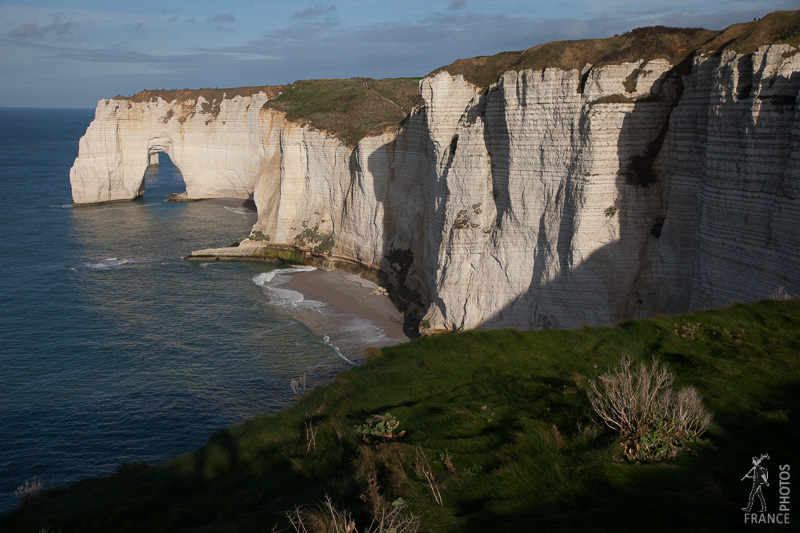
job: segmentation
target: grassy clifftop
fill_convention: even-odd
[[[395,503],[401,498],[426,532],[712,530],[739,530],[751,483],[739,480],[751,468],[750,457],[769,452],[770,489],[764,489],[769,507],[777,510],[778,465],[799,465],[800,414],[800,301],[767,301],[687,315],[628,322],[614,328],[588,328],[576,331],[477,331],[429,337],[376,352],[367,363],[300,397],[296,406],[274,416],[264,416],[214,435],[203,448],[157,466],[126,465],[110,478],[84,481],[0,519],[0,531],[187,531],[268,531],[289,526],[285,513],[299,506],[315,506],[327,493],[338,508],[351,511],[362,532],[376,498]],[[620,446],[616,435],[594,423],[586,393],[587,380],[615,364],[623,353],[643,362],[656,357],[676,373],[679,386],[694,385],[715,417],[704,442],[672,463],[632,464],[619,460]],[[382,444],[364,442],[354,428],[371,415],[388,413],[397,418],[406,436]]]
[[[219,102],[225,98],[231,99],[237,96],[250,96],[263,91],[268,97],[272,98],[276,96],[283,90],[285,86],[277,85],[279,86],[255,86],[232,88],[177,89],[167,90],[144,90],[131,96],[126,97],[121,95],[116,96],[115,99],[141,103],[144,102],[154,101],[159,98],[167,102],[178,101],[178,102],[195,101],[202,96],[208,103]]]
[[[772,13],[757,21],[733,25],[721,31],[659,27],[640,28],[611,38],[551,42],[535,46],[526,50],[458,60],[431,73],[443,71],[462,75],[470,82],[480,87],[486,87],[497,81],[504,71],[539,70],[546,68],[581,69],[588,63],[597,66],[663,58],[676,65],[697,53],[715,53],[727,48],[742,53],[752,53],[759,45],[782,43],[800,46],[800,11]],[[352,148],[367,135],[397,128],[414,106],[419,103],[418,78],[402,78],[384,79],[352,78],[336,79],[301,80],[290,85],[188,90],[156,90],[142,91],[130,97],[117,96],[116,98],[138,102],[150,101],[159,97],[167,101],[195,100],[201,96],[208,101],[209,112],[225,97],[229,98],[264,91],[271,99],[264,107],[285,112],[287,119],[332,134]]]
[[[432,72],[446,71],[452,74],[462,74],[469,82],[484,88],[497,81],[503,72],[510,70],[540,70],[545,68],[582,69],[587,63],[597,66],[664,58],[675,66],[696,53],[716,53],[724,49],[732,49],[741,53],[752,53],[759,45],[785,43],[800,47],[800,11],[772,13],[757,21],[733,25],[720,32],[696,28],[678,28],[656,27],[640,28],[611,38],[552,42],[535,46],[526,50],[460,60]],[[402,78],[378,80],[362,78],[299,81],[281,88],[283,94],[266,103],[266,107],[286,112],[287,120],[303,123],[336,136],[351,147],[368,134],[396,128],[415,104],[419,103],[418,78]]]
[[[419,89],[419,78],[400,78],[386,79],[352,78],[348,79],[333,79],[303,80],[286,87],[280,96],[267,102],[263,107],[285,112],[287,120],[311,125],[316,129],[332,133],[346,144],[352,147],[368,134],[396,128],[418,101]]]
[[[207,102],[204,107],[209,112],[218,111],[221,100],[264,92],[271,99],[263,107],[285,112],[288,121],[311,125],[315,129],[330,133],[352,148],[365,136],[391,129],[396,129],[419,100],[419,78],[397,78],[387,79],[351,78],[347,79],[331,79],[299,80],[290,85],[260,86],[218,89],[145,90],[128,97],[117,95],[115,99],[141,103],[162,99],[168,102],[193,102],[202,96]]]
[[[485,87],[495,82],[505,71],[538,70],[546,68],[581,69],[587,64],[595,66],[664,58],[675,66],[697,52],[715,53],[725,49],[732,49],[740,53],[753,53],[759,45],[785,43],[800,47],[800,11],[773,12],[757,21],[733,25],[721,31],[698,29],[670,28],[661,26],[641,28],[610,38],[550,42],[517,52],[505,52],[495,55],[460,60],[432,72],[446,71],[454,75],[461,74],[470,82],[480,87]]]

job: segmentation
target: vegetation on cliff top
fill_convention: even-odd
[[[800,11],[774,12],[757,21],[732,25],[721,32],[696,28],[672,28],[660,26],[640,28],[609,38],[551,42],[535,46],[524,51],[506,52],[495,55],[458,60],[431,73],[445,71],[453,75],[461,74],[468,81],[480,87],[486,87],[497,81],[505,71],[540,70],[547,68],[576,69],[581,70],[588,64],[597,67],[605,65],[663,58],[675,66],[696,53],[716,53],[724,49],[731,49],[741,53],[753,53],[759,45],[785,43],[800,47]]]
[[[285,88],[280,96],[267,102],[263,107],[285,112],[287,120],[311,125],[316,129],[332,133],[350,147],[354,147],[363,137],[390,129],[396,129],[419,100],[419,78],[398,78],[386,79],[352,78],[348,79],[333,79],[301,80]]]
[[[430,337],[374,352],[370,361],[299,397],[298,405],[274,416],[261,416],[234,428],[217,432],[202,449],[156,466],[125,465],[109,478],[82,481],[0,519],[1,531],[270,531],[290,527],[286,513],[320,503],[327,494],[337,508],[350,510],[361,532],[374,508],[404,501],[403,510],[419,518],[421,531],[438,532],[562,530],[566,531],[729,530],[742,528],[742,509],[751,486],[738,480],[749,470],[751,456],[769,452],[772,475],[780,464],[800,465],[798,411],[800,407],[800,300],[766,301],[688,315],[627,322],[613,328],[589,328],[573,331],[476,331]],[[622,353],[647,364],[655,357],[676,374],[676,386],[695,386],[714,417],[703,442],[670,463],[633,464],[622,460],[622,440],[594,420],[586,388],[592,379],[618,364]],[[777,488],[764,493],[776,508]]]
[[[128,97],[117,95],[114,99],[140,103],[154,101],[160,98],[167,102],[176,101],[180,103],[188,101],[195,101],[201,96],[209,103],[218,102],[226,98],[231,99],[237,96],[250,96],[263,91],[270,98],[276,97],[285,86],[278,85],[276,86],[254,86],[231,88],[173,89],[165,89],[145,90]]]
[[[677,65],[696,53],[716,53],[724,49],[732,49],[741,53],[753,53],[759,45],[782,43],[800,46],[800,11],[773,12],[757,21],[732,25],[721,32],[696,28],[670,28],[661,26],[636,29],[610,38],[551,42],[535,46],[523,51],[503,52],[496,55],[462,59],[433,71],[431,75],[441,71],[462,75],[470,82],[480,87],[492,85],[505,71],[540,70],[545,68],[582,69],[588,64],[597,66],[663,58]],[[397,128],[414,106],[420,103],[417,78],[400,78],[386,79],[352,78],[305,80],[297,81],[291,85],[246,87],[225,89],[169,90],[142,91],[130,97],[115,97],[136,102],[150,101],[160,97],[165,100],[182,102],[202,97],[208,102],[206,111],[213,114],[224,97],[244,96],[263,91],[271,98],[263,107],[285,112],[288,121],[305,124],[335,136],[352,148],[365,136]]]

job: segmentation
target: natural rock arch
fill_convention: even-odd
[[[172,191],[181,195],[185,195],[186,188],[187,184],[182,172],[174,157],[173,140],[167,136],[162,136],[148,139],[147,154],[148,165],[142,175],[141,181],[138,188],[138,196],[140,197],[145,194],[147,178],[153,171],[153,167],[160,166],[159,154],[164,154],[168,157],[171,164],[175,167],[181,183],[183,187],[183,191]]]

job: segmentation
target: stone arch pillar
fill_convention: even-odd
[[[153,158],[155,158],[156,165],[158,160],[158,152],[165,152],[172,160],[172,148],[173,144],[172,139],[166,136],[154,137],[148,140],[148,156],[150,164],[153,164]]]

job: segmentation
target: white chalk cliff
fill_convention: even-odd
[[[260,214],[251,237],[240,245],[239,254],[266,246],[293,245],[328,259],[357,263],[381,272],[429,330],[487,327],[557,328],[599,324],[767,297],[781,285],[794,296],[800,293],[800,55],[790,45],[770,45],[750,55],[731,52],[693,57],[690,71],[676,68],[663,59],[575,70],[556,69],[508,71],[486,91],[444,70],[420,81],[421,104],[411,112],[398,131],[365,137],[352,149],[332,135],[286,120],[283,113],[262,106],[269,99],[265,92],[222,100],[214,113],[205,100],[101,100],[70,174],[76,205],[134,198],[141,194],[144,171],[154,152],[165,151],[182,172],[190,198],[253,196]]]
[[[268,97],[263,91],[251,96],[237,96],[210,102],[201,96],[195,99],[167,102],[160,98],[139,102],[116,98],[101,100],[97,106],[94,119],[80,141],[79,154],[70,172],[73,199],[76,204],[89,204],[132,199],[144,193],[144,173],[150,162],[157,163],[157,152],[166,153],[183,174],[187,197],[191,199],[223,197],[246,198],[252,196],[258,174],[262,166],[261,124],[259,111]]]

